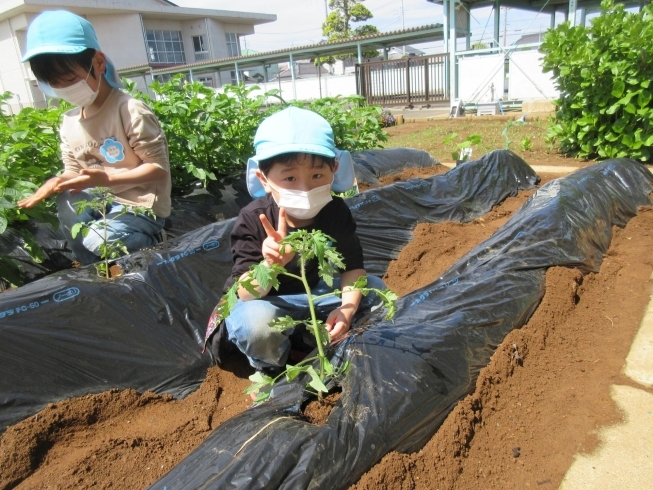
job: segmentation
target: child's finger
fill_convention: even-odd
[[[279,220],[278,227],[277,231],[282,238],[287,236],[287,229],[286,212],[285,208],[281,207],[279,211]]]
[[[267,218],[264,214],[260,214],[259,217],[260,220],[268,237],[273,237],[271,238],[277,239],[277,233]]]

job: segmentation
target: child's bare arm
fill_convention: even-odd
[[[331,312],[325,323],[327,331],[329,331],[332,342],[339,339],[347,333],[351,325],[351,321],[357,310],[362,297],[362,293],[348,286],[350,283],[355,283],[358,278],[367,274],[364,269],[356,269],[344,272],[341,276],[342,291],[342,302],[341,306]]]

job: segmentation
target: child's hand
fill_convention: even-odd
[[[62,192],[69,189],[73,194],[89,188],[98,187],[106,187],[110,185],[110,179],[108,175],[104,170],[96,169],[82,169],[79,174],[79,176],[60,183],[56,188],[56,192]]]
[[[343,305],[330,313],[325,323],[326,330],[328,331],[332,342],[336,341],[344,337],[350,328],[351,322],[356,310],[349,305]]]
[[[280,241],[287,236],[286,210],[280,207],[278,229],[275,230],[265,215],[261,214],[259,217],[267,235],[262,245],[262,254],[264,258],[269,265],[278,264],[284,266],[295,256],[291,249],[288,245],[282,257],[281,250]]]

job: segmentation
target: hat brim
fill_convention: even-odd
[[[257,152],[254,158],[259,161],[268,159],[281,154],[294,152],[314,154],[332,158],[336,155],[334,151],[324,146],[296,143],[290,144],[276,145],[269,148],[266,144],[264,148],[257,148]]]
[[[22,57],[21,62],[27,62],[32,58],[38,55],[45,54],[76,54],[84,51],[89,48],[82,46],[56,45],[44,45],[33,49],[29,51]]]

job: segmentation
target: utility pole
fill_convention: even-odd
[[[326,0],[324,1],[325,7],[325,21],[327,17],[328,19],[328,0]]]
[[[404,9],[404,4],[403,0],[401,0],[401,9],[402,27],[402,31],[405,30],[405,26]],[[403,55],[405,58],[406,52],[406,48],[404,43],[403,48]]]
[[[503,39],[503,44],[504,48],[506,46],[507,26],[507,17],[508,7],[505,7],[504,10],[504,20]]]

